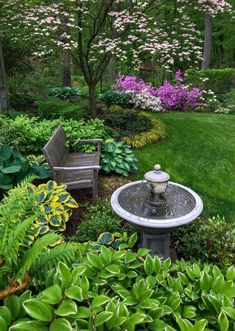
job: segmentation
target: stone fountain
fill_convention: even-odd
[[[161,171],[160,165],[155,165],[154,170],[150,171],[145,174],[145,180],[135,181],[122,186],[115,191],[111,198],[111,204],[113,209],[118,215],[129,223],[136,226],[140,232],[140,246],[150,249],[152,255],[157,255],[165,259],[169,256],[170,238],[170,232],[176,228],[188,224],[197,218],[201,213],[203,209],[203,203],[199,195],[189,188],[177,183],[169,182],[170,176],[165,172]]]

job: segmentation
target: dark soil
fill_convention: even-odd
[[[65,235],[67,237],[71,237],[76,233],[78,226],[82,221],[87,213],[87,208],[83,205],[86,203],[93,203],[92,198],[92,189],[80,189],[76,190],[70,191],[70,193],[77,203],[78,203],[79,207],[73,210],[73,214],[67,223]],[[127,180],[127,179],[113,175],[111,176],[99,175],[99,194],[98,199],[109,199],[114,191],[119,187],[130,181]]]

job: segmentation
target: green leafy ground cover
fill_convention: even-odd
[[[222,115],[194,113],[173,113],[151,114],[152,118],[159,119],[165,124],[167,133],[166,139],[160,142],[150,144],[135,152],[139,162],[139,173],[131,178],[138,179],[143,178],[145,172],[153,168],[154,164],[160,163],[165,170],[170,174],[171,180],[182,184],[192,188],[201,196],[205,205],[203,215],[206,216],[218,214],[225,217],[228,221],[235,221],[235,115]]]

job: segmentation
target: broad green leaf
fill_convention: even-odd
[[[48,322],[46,321],[51,321],[53,317],[53,313],[52,309],[47,303],[43,302],[38,299],[31,299],[24,301],[23,305],[28,315],[37,320]]]
[[[40,297],[40,298],[42,301],[52,305],[58,304],[61,301],[62,297],[62,292],[60,287],[57,284],[50,287],[49,287],[43,291]]]
[[[148,328],[149,330],[158,331],[165,331],[166,324],[161,320],[159,319],[154,320],[152,323],[149,323]]]
[[[157,256],[155,256],[153,262],[153,268],[155,273],[158,274],[160,271],[162,267],[162,263],[160,258]]]
[[[61,316],[69,316],[77,313],[77,306],[75,302],[73,300],[69,299],[65,299],[60,305],[56,311],[55,310],[56,315]]]
[[[1,316],[0,317],[0,330],[3,331],[7,331],[8,327],[8,324],[6,320]]]
[[[42,322],[36,321],[17,321],[16,323],[12,325],[9,329],[9,331],[48,331],[48,327]]]
[[[20,311],[20,306],[21,306],[19,297],[16,296],[16,295],[12,295],[4,299],[4,305],[10,310],[13,321],[14,320],[16,319]]]
[[[103,295],[98,295],[100,296],[95,297],[92,302],[92,309],[94,309],[101,306],[102,305],[109,301],[111,299],[107,296]]]
[[[235,280],[235,268],[234,266],[230,266],[227,271],[226,274],[226,279],[229,280],[233,280],[231,281]]]
[[[204,331],[206,327],[208,322],[206,321],[208,320],[203,319],[202,320],[195,322],[197,323],[193,326],[192,331]]]
[[[113,317],[113,313],[112,312],[104,311],[100,313],[96,316],[95,322],[95,326],[98,327],[98,326],[103,324]]]
[[[144,262],[144,268],[145,272],[147,275],[151,275],[152,274],[154,269],[153,260],[151,256],[149,255],[147,255]]]
[[[59,262],[58,266],[58,270],[61,281],[61,286],[62,290],[63,290],[68,287],[72,279],[72,275],[69,267],[65,264],[61,262]]]
[[[11,166],[4,168],[1,169],[2,173],[6,174],[10,174],[19,172],[20,171],[22,167],[19,165],[18,166],[16,165],[12,166]]]
[[[226,314],[227,315],[234,320],[235,320],[235,308],[231,307],[223,307],[222,309]]]
[[[50,331],[71,331],[73,330],[71,326],[71,325],[68,320],[61,318],[57,318],[59,319],[55,319],[51,324],[50,327]]]
[[[87,318],[91,316],[91,312],[89,308],[87,307],[80,306],[79,308],[78,306],[77,314],[75,315],[79,318],[84,319],[82,318]]]
[[[202,290],[209,292],[209,291],[211,288],[212,278],[207,272],[203,271],[201,276],[200,279],[200,286]]]
[[[187,305],[189,306],[184,306],[182,312],[182,317],[185,318],[190,319],[194,317],[195,317],[196,313],[196,307],[192,306],[191,306]]]
[[[108,266],[104,269],[113,274],[119,274],[120,272],[120,268],[119,266],[115,264],[112,264]]]
[[[66,296],[72,299],[78,300],[79,301],[83,301],[83,293],[82,288],[76,285],[74,286],[69,287],[66,291]]]
[[[132,234],[128,241],[128,244],[131,249],[136,243],[138,239],[138,237],[137,233],[133,233],[135,234]]]
[[[6,321],[7,325],[9,325],[11,321],[12,317],[11,312],[9,308],[5,306],[1,306],[0,309],[0,317],[1,317]]]
[[[101,259],[98,255],[90,254],[88,252],[87,257],[88,261],[90,265],[100,270],[102,269],[104,265],[103,264],[102,260]]]
[[[218,320],[220,326],[220,330],[223,331],[228,331],[229,325],[228,319],[226,315],[222,310],[219,315]]]

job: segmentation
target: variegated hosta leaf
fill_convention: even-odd
[[[113,242],[114,238],[113,234],[109,232],[107,232],[100,234],[100,236],[98,238],[97,242],[100,244],[110,245]]]
[[[47,195],[47,192],[45,191],[41,191],[38,196],[38,199],[37,199],[39,203],[45,202],[44,201]]]
[[[52,225],[54,227],[60,227],[62,222],[62,218],[58,215],[53,215],[52,217],[51,215],[50,221],[50,225]]]
[[[71,200],[71,197],[69,193],[67,192],[61,192],[58,197],[59,198],[59,202],[62,203],[66,203],[70,198]]]
[[[57,187],[57,183],[56,182],[51,180],[52,181],[48,181],[47,186],[48,190],[55,190]]]
[[[78,205],[74,199],[72,198],[71,198],[66,202],[66,206],[72,208],[77,208],[78,206]]]

